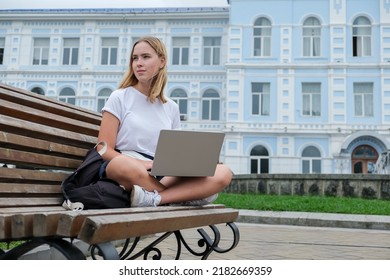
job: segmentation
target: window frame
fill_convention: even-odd
[[[63,50],[62,61],[62,65],[78,65],[79,63],[79,59],[80,39],[78,38],[64,38],[63,41]]]
[[[372,82],[354,82],[353,85],[354,115],[356,117],[373,117],[374,115],[374,83]],[[357,87],[359,84],[362,85],[370,86],[372,91],[368,92],[368,91],[364,92],[362,88],[361,91],[358,91]],[[360,105],[359,107],[359,103],[360,101]]]
[[[253,28],[253,56],[256,57],[270,57],[272,48],[271,42],[272,36],[272,24],[270,20],[268,18],[264,17],[258,17],[254,23]]]
[[[322,84],[319,82],[302,82],[301,87],[302,85],[302,92],[301,90],[302,96],[302,116],[305,117],[320,117],[322,113],[321,106],[321,90]],[[318,86],[319,91],[317,92],[308,90],[307,88],[308,86],[315,87],[313,86]],[[317,114],[315,110],[317,106],[318,108],[318,112]],[[308,106],[307,110],[305,107],[307,107]]]
[[[172,40],[172,65],[189,65],[190,55],[190,37],[173,37]],[[180,40],[184,42],[176,42]]]
[[[112,92],[112,90],[111,89],[106,87],[99,90],[96,97],[96,108],[97,112],[101,112],[101,110],[104,106]]]
[[[202,108],[201,112],[202,114],[201,118],[202,120],[213,121],[220,121],[221,119],[221,102],[220,95],[216,90],[212,89],[208,89],[203,92],[201,103],[202,101]],[[205,95],[210,95],[208,96]]]
[[[4,60],[5,46],[5,37],[0,37],[0,65],[3,65],[4,64]]]
[[[302,173],[305,174],[321,174],[322,172],[322,160],[321,151],[316,147],[317,146],[309,145],[302,150],[301,157],[301,163]],[[318,152],[318,156],[312,154],[310,155],[304,155],[306,151],[307,152],[314,152]],[[314,170],[317,166],[320,170]],[[311,151],[307,149],[311,149],[313,151]]]
[[[321,24],[318,18],[314,17],[309,17],[303,22],[302,29],[302,53],[303,57],[320,57],[322,51],[321,44],[322,40],[321,36],[322,36]]]
[[[102,38],[101,39],[101,50],[100,65],[108,66],[113,65],[118,65],[118,56],[119,42],[119,38],[117,37],[104,37]]]
[[[32,61],[32,65],[49,65],[49,56],[50,42],[50,38],[48,37],[35,37],[37,38],[33,38],[33,50]]]
[[[353,21],[352,28],[352,57],[368,57],[372,56],[372,23],[367,17],[363,16],[359,16]]]
[[[271,98],[270,89],[271,85],[267,82],[252,82],[251,85],[251,90],[252,104],[251,115],[254,116],[269,116],[270,114],[270,96]],[[253,88],[256,86],[260,86],[262,90],[258,91],[257,91]],[[266,89],[268,86],[268,92]]]
[[[170,95],[170,99],[171,99],[178,104],[180,113],[180,117],[182,121],[187,120],[188,114],[188,97],[187,93],[184,89],[178,88],[177,88],[173,90]]]
[[[249,158],[249,162],[250,174],[269,174],[270,163],[270,159],[268,149],[262,145],[256,145],[251,149]],[[255,171],[252,169],[256,168],[256,172],[252,172]],[[256,166],[253,165],[255,164]]]
[[[59,93],[57,98],[59,101],[68,103],[74,105],[76,105],[76,93],[74,89],[68,86],[61,89]],[[73,94],[69,94],[65,91],[68,91],[72,93]]]
[[[206,36],[204,37],[203,38],[203,65],[206,66],[217,66],[221,65],[221,63],[222,37],[216,36]],[[210,44],[209,44],[205,42],[209,40],[211,40]]]

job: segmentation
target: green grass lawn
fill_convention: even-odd
[[[390,215],[390,200],[380,200],[376,199],[371,200],[358,198],[322,197],[318,196],[291,196],[248,194],[235,194],[221,193],[216,202],[214,203],[223,204],[228,207],[239,209],[270,211],[288,211],[311,212],[336,213],[351,214],[382,215]]]

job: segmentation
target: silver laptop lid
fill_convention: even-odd
[[[218,162],[221,149],[225,136],[223,132],[186,131],[184,130],[161,130],[157,146],[153,165],[151,175],[156,176],[213,176]]]

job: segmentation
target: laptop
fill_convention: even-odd
[[[183,176],[188,177],[213,176],[218,162],[225,134],[221,132],[185,131],[187,130],[161,130],[158,141],[152,169],[150,174],[154,176]]]

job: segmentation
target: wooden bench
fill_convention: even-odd
[[[123,258],[132,259],[142,256],[147,257],[150,252],[156,252],[156,246],[168,236],[174,235],[178,242],[176,258],[180,258],[182,245],[195,255],[206,259],[211,252],[223,253],[232,250],[239,243],[239,230],[234,223],[239,211],[214,204],[201,207],[173,207],[166,206],[150,208],[131,208],[73,211],[66,210],[61,206],[63,201],[60,185],[63,179],[80,164],[88,149],[95,145],[101,118],[100,114],[24,90],[0,84],[0,242],[21,241],[10,249],[0,249],[0,259],[17,259],[39,246],[48,245],[55,248],[68,259],[85,259],[86,255],[76,247],[73,240],[80,240],[90,245],[92,258],[117,259]],[[189,246],[181,233],[182,229],[198,228],[200,248],[194,249]],[[231,234],[231,244],[220,247],[220,235],[219,224],[226,224]],[[137,245],[142,237],[151,235],[156,238],[150,245],[139,249]],[[124,242],[126,250],[117,251],[114,240]]]

